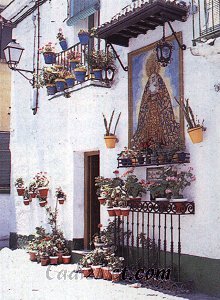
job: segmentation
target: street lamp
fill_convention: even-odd
[[[19,43],[18,44],[14,38],[4,49],[4,52],[5,58],[9,68],[14,71],[17,71],[33,85],[34,83],[34,78],[29,78],[22,73],[23,72],[34,74],[34,71],[22,69],[17,68],[17,66],[20,61],[24,48],[21,47]]]
[[[171,57],[173,49],[173,45],[170,43],[166,41],[165,36],[165,25],[163,25],[163,36],[161,40],[157,43],[156,48],[156,54],[158,62],[164,67],[166,67],[171,61]]]

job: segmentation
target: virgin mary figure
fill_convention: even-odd
[[[138,147],[141,145],[146,144],[153,143],[153,144],[170,146],[171,145],[178,141],[180,134],[180,124],[176,121],[169,93],[163,79],[159,73],[160,69],[160,65],[157,61],[154,53],[152,53],[148,59],[146,65],[146,73],[148,77],[148,80],[145,86],[141,102],[138,118],[138,123],[137,128],[134,134],[132,144]]]

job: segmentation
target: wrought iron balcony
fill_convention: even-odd
[[[194,0],[192,2],[192,12],[196,13],[195,12],[195,8],[197,4],[198,3],[198,12],[197,14],[193,14],[193,45],[195,46],[197,42],[205,42],[209,39],[220,37],[220,1],[218,0],[203,0],[205,1],[198,0],[198,2]]]

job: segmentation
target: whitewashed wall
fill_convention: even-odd
[[[83,155],[85,151],[100,150],[101,175],[110,177],[117,164],[117,154],[127,144],[128,132],[128,74],[119,67],[113,87],[109,89],[94,87],[89,87],[72,93],[70,98],[59,97],[48,102],[45,89],[40,91],[39,108],[37,115],[33,117],[30,107],[30,86],[20,75],[14,74],[11,122],[12,180],[19,176],[23,176],[27,183],[34,174],[39,171],[47,171],[50,177],[50,204],[54,205],[54,193],[57,186],[61,185],[68,197],[65,205],[59,206],[60,223],[63,227],[67,238],[83,237],[83,183]],[[173,22],[174,30],[183,32],[183,39],[188,48],[184,53],[184,96],[190,98],[191,106],[200,119],[205,119],[206,132],[203,143],[193,145],[186,134],[186,146],[191,155],[191,164],[197,179],[188,192],[188,197],[195,201],[196,211],[195,215],[183,217],[182,228],[182,253],[213,258],[220,258],[220,242],[218,233],[220,229],[220,204],[218,197],[220,186],[219,176],[220,172],[219,148],[220,138],[218,127],[218,122],[220,110],[219,93],[215,92],[214,88],[219,72],[219,55],[193,56],[190,51],[192,35],[191,16],[186,23]],[[83,26],[83,21],[75,28],[66,26],[63,21],[66,17],[66,1],[61,1],[57,4],[53,2],[44,4],[41,8],[41,45],[49,41],[56,41],[56,35],[58,28],[62,27],[70,46],[77,41],[76,34],[79,28]],[[34,199],[30,207],[25,207],[12,188],[12,198],[16,205],[16,212],[17,232],[23,234],[33,233],[35,226],[45,223],[46,219],[44,208],[40,208]],[[33,49],[33,24],[30,16],[14,29],[14,35],[25,49],[21,67],[31,67]],[[119,140],[116,148],[109,150],[105,148],[103,137],[104,131],[102,112],[109,117],[114,108],[117,113],[122,112],[117,133]],[[129,48],[116,47],[124,64],[127,64],[127,53],[134,50],[159,40],[162,35],[162,29],[158,28],[144,36],[140,35],[135,39],[131,39]],[[106,1],[102,0],[101,23],[106,21],[131,1]],[[140,178],[145,178],[145,168],[138,168],[137,173]],[[101,208],[103,224],[108,220],[105,208]],[[209,46],[208,54],[212,51],[214,47]],[[171,34],[167,29],[167,35]],[[80,226],[78,220],[82,220]]]

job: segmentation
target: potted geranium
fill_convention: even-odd
[[[46,45],[39,49],[39,53],[43,53],[45,64],[52,64],[56,63],[56,57],[55,48],[52,44],[51,42],[47,43]]]
[[[93,253],[91,253],[93,252],[89,253],[84,256],[80,259],[79,264],[81,267],[82,272],[84,277],[86,277],[86,278],[90,276],[93,272],[91,267],[92,261],[92,257]]]
[[[101,249],[96,249],[93,251],[92,260],[92,267],[91,265],[93,272],[95,280],[96,279],[101,279],[103,277],[102,270],[102,266],[105,260],[105,252]]]
[[[40,87],[46,86],[47,90],[47,94],[49,95],[53,95],[57,92],[55,83],[55,79],[59,78],[58,77],[58,74],[57,69],[53,66],[49,67],[43,67],[43,68],[39,76],[38,82]]]
[[[67,54],[67,58],[69,61],[70,65],[70,69],[73,70],[77,67],[78,64],[80,64],[81,58],[81,53],[77,51],[69,51]]]
[[[56,37],[59,41],[60,47],[61,45],[62,50],[65,50],[63,51],[67,50],[68,46],[67,45],[66,39],[63,34],[62,29],[63,28],[59,28],[59,29],[58,33]]]
[[[30,241],[28,247],[28,251],[30,258],[31,261],[37,261],[38,245],[39,243],[37,241],[33,240],[34,241]]]
[[[63,263],[65,264],[69,264],[71,262],[71,258],[70,251],[66,248],[64,248],[62,256]]]
[[[24,185],[24,181],[22,177],[18,177],[20,178],[17,178],[15,182],[15,186],[17,190],[18,196],[23,196],[24,194],[25,189]]]
[[[58,250],[56,246],[55,245],[51,243],[48,250],[50,262],[51,265],[56,265],[58,264],[58,260],[57,251]]]
[[[28,190],[29,194],[31,198],[35,198],[37,194],[36,190],[37,190],[36,182],[35,181],[31,181],[33,182],[30,182]]]
[[[45,172],[40,172],[35,175],[34,179],[36,183],[37,190],[39,194],[40,197],[42,198],[46,198],[48,193],[49,187],[48,189],[49,181],[46,175],[48,174]]]
[[[23,201],[24,205],[29,205],[29,204],[32,200],[32,198],[30,196],[27,188],[26,187],[24,193],[23,197]]]
[[[143,183],[143,181],[139,181],[135,174],[131,174],[129,175],[128,175],[125,181],[125,188],[127,192],[129,198],[131,199],[140,200],[142,196],[143,193],[146,193],[146,189]]]
[[[74,86],[75,80],[75,75],[73,75],[70,71],[66,71],[64,75],[65,77],[66,84],[68,88],[72,88]]]
[[[111,270],[112,280],[112,282],[119,282],[121,279],[121,277],[123,266],[124,257],[119,257],[112,254],[109,259],[108,266]]]
[[[105,141],[106,145],[106,147],[112,149],[110,148],[115,148],[116,143],[117,139],[116,134],[115,136],[117,126],[121,115],[121,112],[120,112],[116,121],[115,126],[112,134],[111,130],[112,120],[113,120],[114,114],[115,111],[113,109],[113,111],[110,118],[109,125],[106,118],[104,114],[103,113],[104,124],[106,132],[104,136]]]
[[[67,70],[61,65],[54,65],[55,69],[57,69],[57,78],[55,79],[55,83],[57,91],[60,92],[64,91],[64,90],[66,87],[66,81],[65,79],[68,74],[69,74]]]
[[[59,203],[60,204],[64,204],[64,202],[66,199],[66,195],[63,191],[61,187],[60,187],[56,189],[56,196]]]
[[[78,33],[79,40],[82,46],[83,45],[87,45],[89,42],[90,34],[87,30],[81,29]]]
[[[87,67],[82,64],[79,64],[74,70],[75,77],[77,82],[81,82],[80,83],[85,81],[86,74],[87,70]]]

